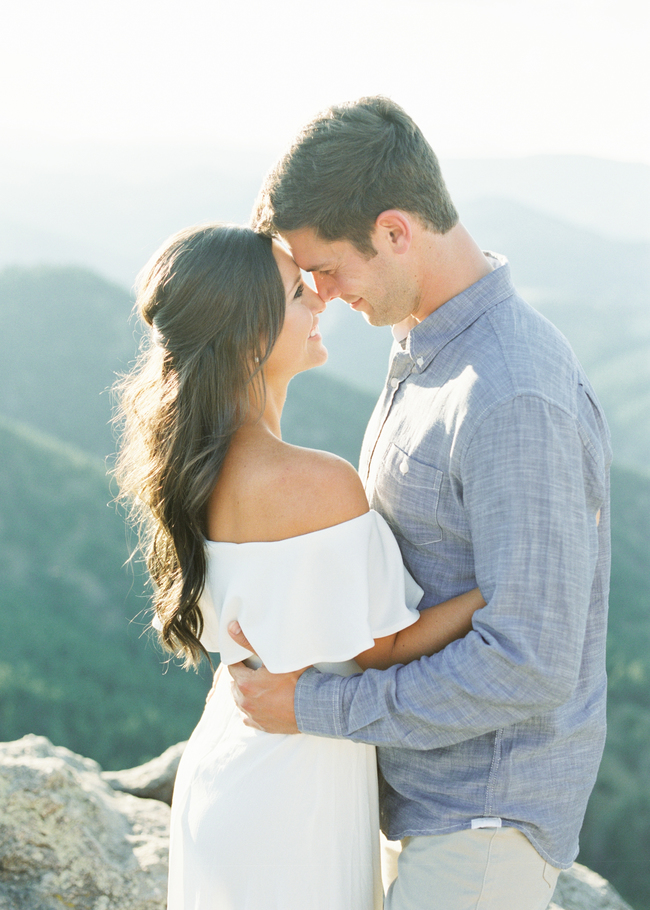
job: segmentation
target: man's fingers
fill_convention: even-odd
[[[244,648],[250,651],[254,651],[247,639],[243,633],[239,624],[237,621],[233,621],[228,626],[228,631],[235,642]]]
[[[233,680],[231,688],[234,701],[239,709],[246,718],[244,722],[246,726],[267,732],[290,734],[299,732],[295,717],[294,704],[294,695],[296,682],[303,670],[280,674],[273,674],[263,667],[252,669],[242,662],[227,666]]]
[[[232,678],[231,689],[234,701],[242,713],[248,714],[248,705],[244,704],[249,683],[256,672],[248,667],[242,662],[228,665],[228,670]]]
[[[243,662],[237,662],[239,663],[230,664],[227,668],[230,674],[233,678],[237,686],[245,682],[253,676],[256,671],[250,668]]]

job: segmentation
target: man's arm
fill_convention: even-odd
[[[568,700],[578,679],[590,593],[599,552],[598,511],[603,504],[598,498],[601,486],[585,477],[584,450],[571,416],[539,399],[522,397],[495,411],[476,434],[463,463],[463,496],[472,532],[477,581],[488,603],[474,619],[474,629],[465,639],[451,643],[439,654],[405,665],[346,678],[310,671],[274,677],[261,671],[238,671],[246,689],[240,698],[243,709],[258,710],[263,697],[275,707],[264,713],[262,725],[269,733],[290,728],[321,735],[345,737],[365,742],[424,749],[456,743],[553,709]]]
[[[371,668],[383,669],[398,663],[402,664],[441,650],[450,642],[467,634],[471,629],[472,616],[477,609],[481,609],[486,604],[477,588],[440,604],[423,609],[417,621],[396,633],[376,640],[373,647],[357,655],[355,659],[362,669]],[[234,698],[241,711],[247,716],[246,725],[276,733],[295,733],[299,731],[295,718],[294,697],[297,680],[305,670],[286,674],[271,674],[264,667],[253,671],[242,662],[229,666],[233,681]],[[253,650],[236,621],[229,624],[229,634],[243,648]]]
[[[606,551],[605,530],[596,523],[606,484],[603,470],[583,444],[572,416],[537,397],[521,396],[495,410],[478,429],[462,462],[462,495],[472,534],[477,582],[488,604],[474,617],[474,630],[464,639],[452,643],[438,654],[404,666],[341,679],[310,672],[302,675],[295,693],[296,719],[301,731],[393,746],[426,749],[451,745],[552,710],[569,699],[578,681],[592,584],[601,547]]]

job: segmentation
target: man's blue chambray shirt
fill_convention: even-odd
[[[365,435],[360,468],[371,506],[383,515],[395,533],[407,568],[425,591],[421,608],[441,601],[478,585],[488,605],[474,615],[472,633],[437,654],[406,665],[344,678],[308,670],[299,680],[294,701],[300,730],[377,744],[381,774],[382,827],[391,840],[411,835],[448,833],[471,827],[473,818],[489,817],[520,829],[549,863],[566,869],[577,855],[579,831],[601,757],[605,733],[605,641],[610,559],[608,470],[611,457],[608,429],[594,393],[565,338],[516,294],[505,259],[499,267],[410,330],[404,346],[394,345],[388,380]]]

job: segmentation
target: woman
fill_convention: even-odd
[[[125,429],[117,472],[123,495],[132,500],[154,586],[155,624],[166,647],[192,664],[216,650],[225,664],[252,657],[229,638],[226,625],[236,618],[258,656],[273,673],[311,665],[342,674],[409,661],[433,652],[470,629],[472,612],[484,604],[477,590],[418,614],[419,587],[405,574],[396,543],[382,517],[370,511],[358,474],[347,462],[331,454],[292,446],[281,440],[280,420],[289,380],[299,372],[323,364],[327,356],[317,324],[325,303],[302,281],[299,269],[279,244],[242,227],[215,225],[186,230],[172,238],[147,266],[136,306],[151,330],[134,371],[121,385],[120,400]],[[169,910],[306,910],[374,910],[382,905],[374,747],[304,735],[273,736],[246,726],[232,699],[228,675],[223,673],[183,756],[176,781],[171,822]]]

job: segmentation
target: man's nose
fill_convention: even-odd
[[[326,303],[339,296],[339,289],[335,281],[328,275],[324,275],[314,272],[313,275],[319,297]]]

